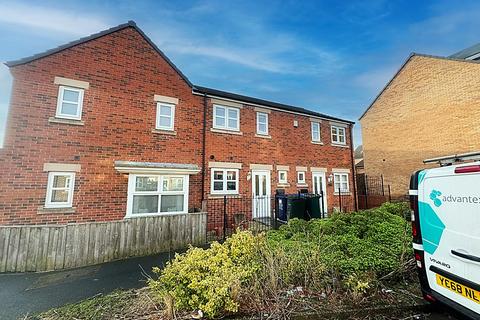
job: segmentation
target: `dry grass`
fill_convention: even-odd
[[[82,301],[78,303],[66,305],[59,308],[52,309],[44,313],[38,315],[27,317],[24,319],[35,320],[58,320],[62,319],[83,320],[131,319],[160,319],[164,316],[160,305],[153,300],[148,288],[143,288],[138,290],[116,291],[107,295],[98,295]]]

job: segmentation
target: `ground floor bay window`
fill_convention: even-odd
[[[173,213],[188,213],[188,193],[189,175],[175,175],[129,174],[127,209],[127,217],[154,215]]]

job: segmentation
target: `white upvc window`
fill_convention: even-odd
[[[238,169],[223,169],[220,168],[216,169],[211,169],[211,194],[238,194],[239,190],[239,173]]]
[[[287,184],[288,182],[288,171],[284,170],[279,170],[278,173],[278,180],[279,184]]]
[[[173,131],[174,129],[175,107],[175,105],[161,102],[157,102],[156,123],[156,129]]]
[[[332,143],[337,144],[345,145],[346,143],[346,129],[343,127],[332,125],[331,128],[331,135]]]
[[[300,184],[304,184],[306,183],[305,178],[305,171],[298,171],[297,174],[297,183]]]
[[[257,134],[262,135],[268,135],[268,113],[261,112],[257,112],[257,124],[256,126]]]
[[[342,192],[349,192],[349,181],[348,177],[349,177],[348,173],[334,173],[334,192],[338,193],[339,191]]]
[[[46,208],[65,208],[72,207],[75,178],[75,173],[71,172],[49,172],[47,186],[47,191],[45,205]]]
[[[188,191],[189,175],[165,175],[143,174],[130,174],[129,177],[127,207],[127,212],[126,217],[133,217],[167,214],[188,213]]]
[[[83,101],[84,90],[76,88],[64,86],[59,86],[59,89],[57,102],[56,117],[61,118],[76,120],[81,120]]]
[[[320,125],[320,123],[318,122],[311,122],[311,138],[313,142],[321,142]]]
[[[240,110],[239,108],[223,106],[219,105],[214,105],[213,128],[226,130],[239,131],[240,123]]]

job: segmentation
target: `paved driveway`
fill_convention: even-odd
[[[43,311],[69,303],[76,302],[100,293],[108,293],[116,289],[138,288],[145,285],[145,272],[151,275],[152,266],[162,266],[172,257],[174,253],[163,253],[161,254],[112,262],[99,265],[64,271],[41,273],[0,274],[0,320],[16,319],[27,314],[37,313]]]

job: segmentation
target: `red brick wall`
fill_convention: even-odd
[[[330,121],[325,119],[321,120],[321,138],[323,145],[311,143],[311,117],[273,110],[269,115],[269,133],[271,139],[256,137],[256,114],[255,107],[246,105],[240,110],[240,130],[242,135],[212,132],[213,122],[213,103],[209,99],[209,106],[207,114],[206,155],[207,167],[209,161],[242,163],[239,180],[239,193],[248,197],[252,196],[252,181],[247,179],[251,164],[270,164],[274,166],[271,172],[271,190],[273,195],[277,188],[278,180],[278,172],[275,165],[289,165],[288,178],[290,188],[282,188],[288,193],[295,193],[304,187],[297,188],[297,166],[307,167],[306,180],[310,192],[313,187],[311,167],[327,168],[326,178],[332,173],[332,169],[342,168],[351,170],[352,166],[350,143],[350,129],[347,129],[347,147],[332,146],[331,142],[330,129]],[[331,212],[333,206],[338,206],[338,197],[334,196],[333,183],[327,185],[327,204]],[[210,188],[211,171],[207,168],[205,188],[205,196],[209,198]],[[352,196],[348,201],[353,205],[353,175],[350,171],[350,189]],[[298,121],[298,127],[293,126],[294,119]]]
[[[191,163],[201,166],[203,101],[192,94],[191,89],[175,71],[143,38],[134,28],[127,28],[44,58],[11,69],[14,79],[5,143],[5,149],[0,168],[0,224],[56,223],[121,219],[125,216],[128,175],[115,172],[114,160]],[[81,171],[76,174],[75,190],[73,204],[76,209],[75,214],[38,214],[36,210],[44,205],[48,173],[43,171],[43,164],[48,162],[71,163],[81,163]],[[91,87],[85,91],[82,118],[84,126],[51,123],[47,120],[55,115],[58,91],[58,86],[54,84],[54,76],[88,81]],[[154,94],[180,98],[175,111],[175,136],[151,133],[155,126],[156,104],[153,99]],[[201,174],[190,176],[190,207],[201,207]]]
[[[192,93],[192,89],[179,75],[144,39],[134,28],[127,28],[26,64],[11,68],[14,79],[4,150],[0,154],[0,224],[37,224],[116,220],[124,218],[126,210],[128,175],[119,173],[114,168],[114,160],[186,163],[202,166],[203,124],[203,97]],[[252,105],[241,108],[241,136],[211,132],[213,107],[210,101],[207,112],[207,126],[205,164],[211,161],[244,163],[240,173],[240,194],[251,196],[251,181],[246,181],[250,163],[272,164],[272,193],[277,187],[276,164],[290,166],[288,177],[291,186],[286,192],[297,192],[295,166],[308,166],[306,177],[308,189],[312,189],[311,167],[327,167],[327,177],[333,168],[351,169],[351,149],[331,146],[329,121],[324,119],[320,127],[324,145],[311,144],[310,117],[277,111],[269,113],[269,133],[273,139],[255,138],[256,114]],[[44,205],[48,173],[43,171],[43,165],[48,162],[80,164],[82,169],[76,175],[73,205],[75,213],[38,213]],[[54,83],[55,76],[90,82],[90,88],[85,90],[82,117],[83,127],[49,122],[49,118],[55,116],[58,88]],[[175,126],[176,136],[154,133],[156,105],[152,98],[156,94],[179,98],[175,113]],[[201,207],[201,177],[201,173],[190,176],[189,208]],[[329,207],[338,206],[338,198],[333,195],[333,185],[327,185]],[[204,196],[208,198],[210,190],[210,170],[206,171]],[[293,128],[293,120],[298,120],[299,128]],[[350,188],[353,194],[353,178],[351,173]],[[348,131],[348,147],[351,138]]]

